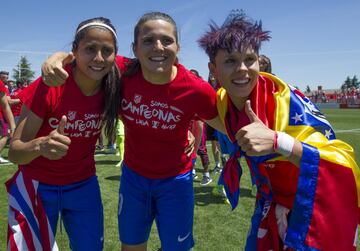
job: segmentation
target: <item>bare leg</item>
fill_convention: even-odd
[[[3,136],[0,140],[0,163],[5,163],[9,162],[7,160],[2,158],[1,155],[2,152],[7,142],[8,137],[7,136]]]
[[[5,146],[7,142],[8,137],[7,136],[3,136],[0,140],[0,153],[1,153]]]
[[[220,163],[220,149],[219,145],[217,141],[213,140],[212,142],[211,140],[212,150],[212,151],[215,163],[218,164]]]

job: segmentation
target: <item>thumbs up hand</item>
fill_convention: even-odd
[[[40,144],[40,152],[42,156],[51,160],[56,160],[60,159],[66,155],[71,141],[69,137],[68,138],[64,132],[64,131],[67,121],[67,116],[63,115],[59,123],[58,128],[54,129],[48,136],[44,137],[44,138]]]
[[[67,117],[64,115],[63,115],[60,121],[57,129],[56,130],[59,134],[64,135],[65,135],[64,131],[67,121]]]
[[[245,103],[245,108],[244,106],[245,112],[250,120],[251,123],[257,122],[263,124],[262,122],[257,116],[254,112],[251,107],[251,103],[250,100],[247,100]]]
[[[251,123],[241,128],[236,134],[236,138],[239,145],[244,152],[249,156],[260,156],[275,152],[273,151],[274,137],[275,132],[267,127],[257,116],[253,111],[249,100],[247,100],[244,108],[247,115]]]

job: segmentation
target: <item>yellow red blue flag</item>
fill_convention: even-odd
[[[355,161],[353,148],[342,141],[336,139],[334,130],[319,109],[305,96],[301,92],[285,83],[280,79],[273,75],[261,72],[257,84],[250,96],[252,109],[265,125],[273,130],[285,132],[301,142],[303,147],[303,153],[299,168],[292,164],[285,157],[278,155],[270,155],[259,157],[247,157],[238,147],[237,152],[232,153],[229,163],[225,166],[221,179],[233,208],[237,206],[239,182],[241,174],[241,166],[234,159],[244,155],[249,165],[250,171],[256,182],[258,190],[256,207],[252,220],[252,224],[246,246],[246,250],[261,250],[265,249],[282,250],[286,248],[300,250],[356,250],[357,227],[359,222],[360,208],[360,171]],[[219,115],[226,128],[228,136],[232,142],[236,145],[235,134],[240,128],[250,123],[244,111],[236,110],[225,90],[221,88],[218,92],[218,107]],[[291,211],[287,216],[286,235],[281,234],[277,213],[278,205],[287,208]]]

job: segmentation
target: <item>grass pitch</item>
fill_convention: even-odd
[[[251,194],[251,186],[250,177],[247,168],[244,169],[244,173],[241,180],[241,193],[238,207],[233,211],[230,210],[230,206],[223,201],[225,200],[213,196],[211,192],[217,181],[218,175],[212,175],[213,182],[207,186],[200,186],[201,174],[200,160],[196,166],[199,175],[198,179],[194,181],[195,201],[194,233],[195,243],[194,251],[218,251],[216,250],[226,251],[243,250],[254,204],[254,198]],[[120,249],[120,244],[118,240],[117,219],[117,208],[120,170],[114,166],[118,163],[116,155],[105,155],[96,157],[97,167],[97,173],[101,188],[104,209],[105,223],[105,243],[104,250],[111,251]],[[322,110],[325,114],[335,130],[337,137],[353,146],[356,154],[357,163],[360,163],[360,109],[356,110],[345,110],[336,109],[332,110]],[[6,250],[7,216],[7,197],[4,185],[0,185],[0,250]],[[0,165],[0,183],[3,184],[7,179],[11,177],[16,170],[16,166],[12,165]],[[160,242],[158,238],[155,225],[154,224],[148,244],[148,250],[155,251],[160,247]],[[62,233],[58,230],[56,237],[60,250],[69,250],[67,236],[64,229]],[[7,157],[7,149],[5,149],[3,156]],[[211,162],[213,155],[209,154]],[[242,163],[244,167],[246,167],[246,163]]]

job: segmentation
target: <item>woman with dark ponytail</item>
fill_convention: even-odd
[[[103,124],[108,135],[114,134],[120,101],[120,75],[115,63],[115,56],[117,52],[117,39],[115,29],[108,19],[100,17],[87,20],[78,25],[72,45],[72,52],[75,57],[73,64],[65,66],[65,70],[69,77],[62,86],[50,87],[44,84],[44,79],[40,77],[20,94],[23,105],[19,122],[10,146],[9,157],[13,163],[19,164],[19,168],[15,175],[7,182],[7,188],[9,195],[9,219],[8,250],[14,250],[51,250],[58,250],[54,238],[56,232],[58,220],[62,220],[69,238],[70,248],[74,250],[102,250],[104,238],[103,219],[103,209],[98,181],[95,172],[95,164],[94,155],[95,145]]]

